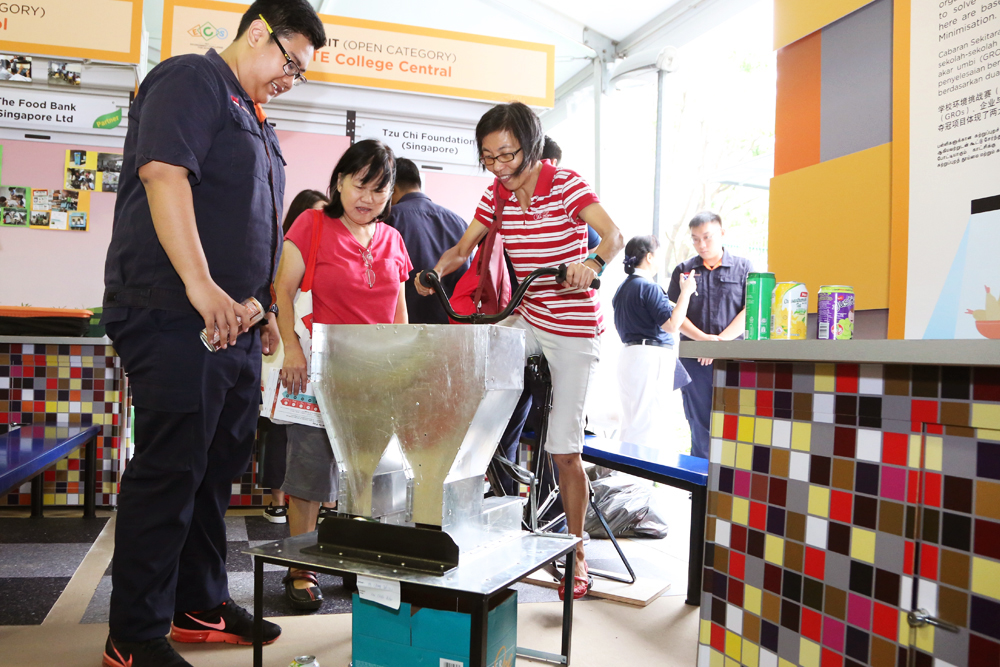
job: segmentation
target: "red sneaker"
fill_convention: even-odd
[[[195,612],[176,612],[171,627],[170,638],[175,641],[186,643],[213,643],[218,642],[243,645],[253,644],[253,616],[230,599],[212,610]],[[263,644],[271,644],[281,635],[281,629],[277,624],[263,620]]]
[[[192,665],[183,659],[163,637],[141,642],[116,642],[109,636],[104,650],[102,662],[102,667],[192,667]]]

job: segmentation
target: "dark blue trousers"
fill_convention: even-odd
[[[707,459],[710,452],[710,428],[713,397],[713,365],[703,366],[695,358],[681,358],[680,361],[691,377],[691,382],[681,388],[684,410],[691,432],[692,455]]]
[[[174,613],[212,609],[229,598],[225,564],[227,549],[224,515],[230,503],[232,479],[245,472],[251,457],[260,402],[260,339],[256,331],[240,335],[236,346],[214,353],[208,352],[197,335],[204,325],[200,317],[157,310],[131,309],[126,320],[106,324],[129,378],[136,415],[133,426],[134,454],[124,470],[118,502],[113,560],[110,634],[119,641],[142,641],[166,635]]]

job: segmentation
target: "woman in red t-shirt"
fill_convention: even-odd
[[[501,324],[524,329],[526,352],[530,355],[541,353],[547,359],[552,379],[552,403],[544,446],[558,469],[560,491],[569,532],[582,537],[589,489],[581,458],[584,433],[584,406],[590,381],[598,362],[602,325],[598,293],[589,287],[599,271],[623,249],[623,237],[588,184],[575,172],[541,161],[544,137],[540,120],[530,108],[518,102],[494,106],[478,121],[476,135],[481,164],[497,178],[483,195],[473,220],[459,243],[444,253],[434,268],[442,278],[464,264],[499,216],[504,245],[519,281],[539,267],[568,266],[566,281],[558,285],[552,276],[533,281],[515,315]],[[574,598],[582,597],[589,589],[589,578],[582,543],[577,548],[576,572],[570,585]],[[602,239],[596,250],[588,255],[586,226],[591,225]],[[432,292],[419,283],[416,290],[426,296]],[[565,593],[566,581],[560,587],[560,597]]]
[[[281,376],[282,384],[292,394],[303,392],[308,381],[307,362],[294,329],[293,301],[305,275],[315,225],[322,225],[312,288],[313,322],[323,324],[407,324],[404,286],[412,266],[400,234],[383,222],[390,212],[389,201],[395,178],[395,161],[391,149],[377,140],[365,140],[352,145],[339,161],[330,180],[330,203],[321,210],[304,211],[286,235],[275,284],[279,312],[278,323],[285,352]],[[288,425],[287,467],[283,489],[289,499],[290,534],[294,536],[315,530],[320,503],[337,500],[337,470],[332,448],[324,429],[294,424]],[[286,596],[297,609],[317,610],[324,601],[314,572],[291,568],[284,581]]]

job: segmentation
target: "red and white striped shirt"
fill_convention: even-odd
[[[520,283],[534,269],[583,262],[587,254],[587,225],[579,217],[580,211],[599,200],[589,185],[575,172],[543,162],[540,175],[526,212],[522,210],[515,196],[501,184],[501,198],[506,199],[501,229],[504,244]],[[528,323],[546,332],[564,336],[594,338],[604,331],[597,291],[590,289],[569,289],[557,284],[554,277],[545,276],[533,281],[517,311]],[[489,228],[494,222],[494,184],[490,184],[483,196],[474,215],[476,220]]]

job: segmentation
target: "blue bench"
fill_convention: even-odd
[[[43,470],[81,446],[85,446],[85,481],[84,518],[95,518],[96,470],[96,447],[97,437],[101,432],[101,426],[80,427],[76,426],[27,425],[0,436],[0,494],[31,479],[31,517],[43,517]]]
[[[621,472],[689,491],[692,495],[687,604],[698,606],[700,602],[707,499],[708,473],[708,460],[697,457],[665,453],[657,449],[586,435],[582,460]]]

